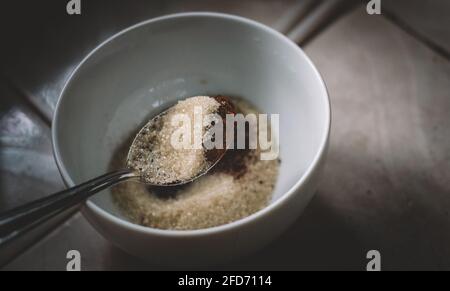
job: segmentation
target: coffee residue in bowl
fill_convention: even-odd
[[[207,174],[186,185],[166,187],[155,187],[129,181],[118,185],[111,190],[113,199],[124,215],[134,222],[141,225],[160,229],[189,230],[206,228],[226,224],[241,219],[254,213],[268,205],[271,199],[278,174],[279,160],[260,160],[260,148],[255,149],[228,150],[222,160]],[[116,169],[122,167],[131,141],[127,141],[118,151],[111,162],[111,168]],[[232,99],[237,111],[244,114],[260,112],[252,105],[241,99]]]

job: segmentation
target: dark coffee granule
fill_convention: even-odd
[[[213,170],[213,172],[220,172],[225,173],[231,175],[235,178],[238,179],[246,173],[248,168],[248,164],[251,160],[251,151],[247,149],[229,149]]]

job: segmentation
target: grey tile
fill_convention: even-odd
[[[66,266],[67,262],[66,255],[69,250],[77,250],[81,252],[82,266],[83,270],[95,270],[104,266],[109,257],[109,248],[111,247],[108,242],[103,239],[81,216],[81,214],[77,214],[67,221],[58,229],[49,235],[43,240],[37,244],[29,251],[15,260],[4,268],[4,270],[66,270]]]
[[[389,0],[382,2],[382,6],[385,11],[390,13],[395,19],[412,30],[422,37],[429,40],[446,51],[450,55],[450,2],[446,0],[435,0],[431,1],[415,0]]]
[[[2,182],[0,184],[0,211],[17,206],[25,202],[36,199],[63,188],[63,184],[52,155],[51,146],[50,128],[30,109],[18,94],[11,86],[0,80],[0,174]]]

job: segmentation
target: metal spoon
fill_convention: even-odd
[[[4,244],[13,238],[24,233],[59,213],[84,201],[91,196],[105,189],[124,181],[132,179],[143,183],[147,183],[139,174],[136,170],[127,167],[98,177],[63,191],[55,193],[49,196],[29,203],[1,214],[0,215],[0,244]],[[224,146],[224,149],[214,149],[206,151],[206,157],[208,162],[205,168],[201,169],[193,176],[188,179],[178,181],[168,184],[150,184],[153,186],[170,186],[186,184],[193,181],[206,173],[217,164],[224,155],[226,150]],[[220,104],[217,112],[224,120],[227,114],[234,114],[234,107],[227,97],[220,96],[214,97]],[[166,114],[169,108],[156,116],[149,121],[146,126]],[[142,128],[135,138],[130,149],[143,132]],[[131,157],[132,159],[131,149],[127,158],[126,166]]]

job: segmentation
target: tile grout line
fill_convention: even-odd
[[[282,14],[276,22],[271,25],[271,27],[280,32],[286,35],[292,30],[292,28],[303,20],[315,7],[322,3],[322,0],[303,0],[305,1],[300,1],[294,4]]]
[[[46,106],[36,101],[32,97],[31,93],[22,88],[15,82],[8,78],[4,78],[14,93],[18,93],[16,95],[22,100],[24,105],[28,107],[33,114],[43,122],[47,128],[51,128],[52,117],[50,111],[43,108]]]
[[[450,60],[450,52],[442,46],[427,37],[423,34],[416,30],[406,22],[402,20],[398,17],[389,11],[384,10],[382,14],[385,18],[401,29],[406,33],[425,45],[439,55],[443,57],[448,60]]]
[[[298,44],[304,46],[322,32],[330,25],[347,12],[351,10],[355,6],[357,2],[344,0],[328,0],[317,5],[300,21],[293,26],[290,30],[286,32],[286,36]]]

